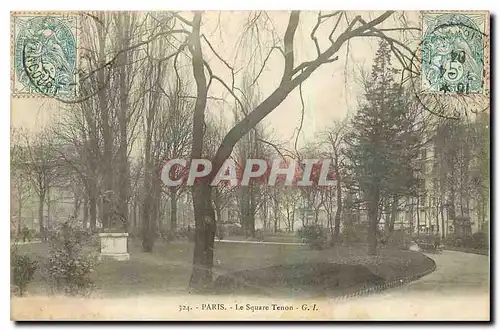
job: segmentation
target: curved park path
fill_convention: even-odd
[[[348,319],[377,320],[418,320],[422,319],[429,320],[489,320],[489,294],[489,257],[481,255],[452,251],[445,251],[435,254],[426,254],[436,262],[436,270],[430,274],[410,283],[371,296],[354,299],[339,305],[333,314],[339,317],[348,316]]]
[[[437,254],[426,254],[436,262],[436,270],[432,273],[420,279],[403,286],[400,290],[407,292],[417,291],[420,292],[431,291],[434,293],[439,293],[445,295],[457,293],[457,292],[464,293],[470,292],[475,293],[489,293],[489,256],[453,251],[444,251]]]

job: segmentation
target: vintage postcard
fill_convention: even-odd
[[[486,11],[329,11],[175,11],[11,12],[11,217],[11,319],[17,321],[50,320],[305,321],[490,321],[490,13]]]

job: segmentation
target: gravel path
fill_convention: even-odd
[[[417,280],[396,288],[391,289],[369,296],[350,300],[333,310],[333,317],[342,319],[346,318],[358,320],[417,320],[461,321],[465,320],[476,321],[486,321],[490,319],[489,263],[489,257],[481,255],[452,251],[445,251],[438,254],[426,254],[436,262],[436,270],[432,273]]]
[[[426,291],[432,291],[433,293],[448,294],[455,294],[457,291],[462,292],[489,293],[489,257],[481,255],[452,251],[444,251],[438,254],[426,254],[436,262],[436,270],[432,273],[420,279],[403,286],[399,291],[417,291],[421,292]]]

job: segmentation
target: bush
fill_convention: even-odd
[[[345,243],[353,243],[351,244],[365,243],[366,241],[367,235],[367,231],[366,227],[362,224],[348,224],[343,230],[341,234],[341,237],[340,242]]]
[[[228,223],[224,224],[221,224],[221,227],[223,227],[225,232],[226,236],[244,236],[245,234],[245,232],[243,228],[237,224],[235,223]]]
[[[18,235],[18,240],[22,241],[23,242],[28,242],[32,240],[33,236],[34,235],[32,230],[30,230],[27,226],[23,226],[19,234]]]
[[[488,249],[489,247],[489,239],[487,234],[483,232],[477,232],[465,238],[464,243],[465,246],[470,248],[479,249]]]
[[[462,247],[463,245],[463,238],[460,237],[453,234],[452,234],[445,237],[444,242],[445,246],[458,247]]]
[[[464,237],[455,235],[451,235],[446,237],[445,241],[445,245],[451,247],[463,248],[482,249],[489,249],[489,241],[488,234],[482,232],[478,232],[468,236]]]
[[[391,247],[399,249],[408,249],[412,241],[414,240],[411,235],[399,230],[395,230],[394,232],[388,234],[387,237],[386,246]]]
[[[177,235],[175,232],[167,232],[164,236],[165,240],[169,242],[173,241],[177,239],[177,237],[178,233]]]
[[[326,234],[323,228],[318,225],[306,225],[297,231],[298,235],[305,243],[309,244],[312,249],[321,249],[325,248],[327,239]]]
[[[65,222],[51,232],[49,236],[49,260],[46,269],[47,275],[51,289],[55,292],[61,292],[72,295],[85,294],[92,288],[93,282],[91,277],[97,260],[96,255],[85,251],[84,246],[92,242],[92,234],[88,231],[82,229],[75,224],[69,222]]]
[[[36,270],[38,266],[38,262],[36,260],[32,260],[28,255],[19,254],[16,246],[11,246],[11,285],[13,288],[15,294],[22,296],[25,292],[28,285],[33,279]]]

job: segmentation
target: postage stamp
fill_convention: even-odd
[[[421,47],[422,55],[422,72],[421,76],[422,82],[422,93],[482,94],[485,90],[485,59],[488,55],[486,51],[486,46],[487,13],[469,13],[453,12],[445,13],[423,12],[422,17],[422,43]]]
[[[40,15],[29,13],[13,14],[12,15],[12,50],[13,54],[12,67],[12,91],[14,96],[21,97],[68,97],[75,93],[76,86],[75,82],[77,63],[77,15],[63,14]]]

